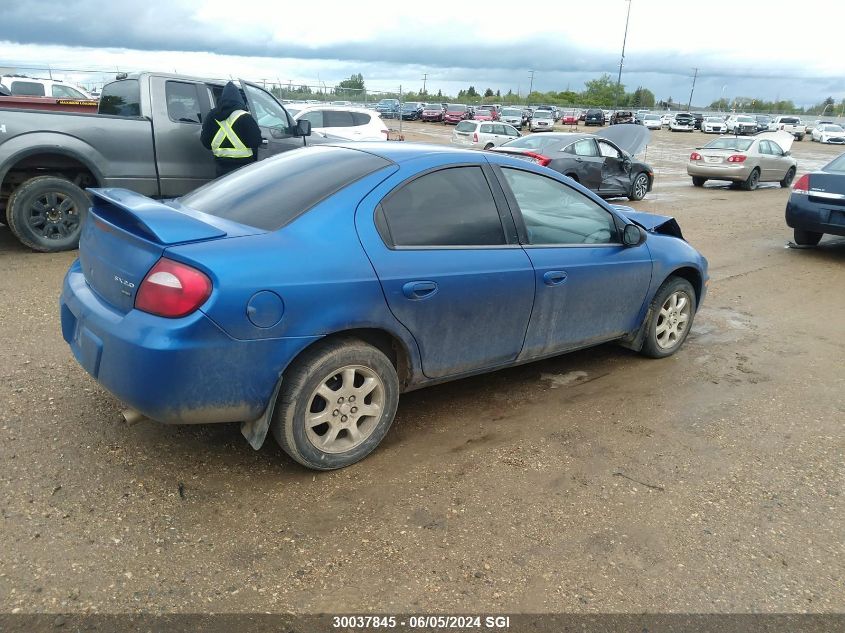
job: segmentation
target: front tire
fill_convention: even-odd
[[[636,201],[642,200],[646,195],[648,191],[649,182],[647,174],[641,171],[635,178],[632,184],[631,192],[628,196],[629,200]]]
[[[82,222],[90,205],[90,201],[84,190],[64,178],[52,176],[39,176],[25,181],[13,192],[8,201],[6,214],[9,228],[22,244],[36,251],[45,252],[57,252],[77,248],[81,231]]]
[[[798,228],[794,228],[794,241],[797,245],[804,246],[817,246],[823,235],[822,233],[808,231]]]
[[[680,277],[672,276],[665,281],[656,294],[652,302],[645,341],[640,353],[653,358],[663,358],[674,354],[682,345],[690,331],[696,310],[696,294],[690,282]]]
[[[345,339],[318,346],[305,352],[285,374],[271,426],[275,438],[285,452],[298,463],[316,470],[330,470],[346,467],[368,456],[383,439],[392,424],[398,404],[399,384],[395,367],[381,351],[357,339]]]

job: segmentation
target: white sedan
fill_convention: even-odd
[[[726,122],[722,117],[716,116],[709,116],[704,118],[701,124],[701,131],[705,133],[725,133],[727,130]]]
[[[660,117],[661,125],[662,126],[668,126],[670,123],[674,115],[671,113],[665,113]]]
[[[490,149],[521,136],[518,130],[511,125],[499,122],[471,120],[466,120],[457,124],[452,136],[451,144],[480,149]]]
[[[662,126],[662,118],[659,114],[651,113],[645,113],[642,118],[642,123],[646,128],[651,129],[655,129],[659,130]]]
[[[322,105],[305,105],[304,107],[288,108],[289,113],[293,116],[294,120],[307,120],[311,122],[312,132],[323,136],[327,135],[353,141],[384,141],[388,139],[388,128],[380,117],[378,112],[362,108]]]
[[[845,130],[839,124],[821,124],[812,129],[812,141],[817,141],[822,143],[841,144],[845,143]]]

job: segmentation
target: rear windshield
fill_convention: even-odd
[[[342,188],[363,177],[391,164],[386,160],[368,153],[337,147],[306,147],[286,152],[267,159],[212,182],[181,198],[179,202],[185,206],[208,214],[268,231],[277,230]]]
[[[739,122],[750,123],[756,123],[756,119],[753,118],[749,116],[738,116],[736,120]]]
[[[782,117],[780,120],[781,123],[788,124],[796,124],[800,123],[800,119],[792,117]]]
[[[456,126],[456,131],[467,132],[471,132],[476,130],[477,123],[468,121],[463,121]]]
[[[466,105],[458,104],[449,104],[447,107],[447,111],[453,112],[462,111],[466,111]]]
[[[552,114],[548,111],[542,110],[537,110],[534,114],[534,118],[538,118],[545,119],[551,118]]]
[[[564,140],[559,137],[546,134],[531,134],[505,143],[502,147],[510,147],[537,150],[541,150],[543,153],[557,151],[562,147]],[[567,142],[572,141],[571,137],[567,137]]]
[[[747,139],[726,137],[724,138],[715,139],[703,147],[707,149],[725,149],[743,151],[747,150],[753,142],[753,139]]]
[[[822,171],[833,173],[845,174],[845,154],[842,154],[822,168]]]
[[[137,117],[141,115],[140,100],[140,87],[138,79],[127,79],[113,82],[104,86],[100,98],[98,110],[99,114],[132,117]]]
[[[510,108],[506,108],[502,110],[502,114],[506,116],[521,116],[522,114],[521,110],[517,109]]]

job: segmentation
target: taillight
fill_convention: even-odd
[[[747,157],[746,155],[736,154],[728,157],[727,160],[728,163],[741,163],[745,161]]]
[[[193,312],[205,302],[211,293],[212,287],[210,279],[202,272],[192,267],[163,257],[149,271],[138,289],[135,300],[135,308],[156,315],[171,318],[183,317]]]
[[[473,133],[473,142],[477,143],[478,141],[479,143],[479,138],[477,132]]]
[[[809,174],[804,174],[795,182],[792,188],[792,192],[796,194],[800,194],[809,195],[809,185],[810,179]]]
[[[689,158],[692,161],[701,160],[702,156],[697,152],[692,152]]]
[[[527,157],[533,162],[542,166],[547,166],[551,162],[551,158],[537,153],[531,152],[525,152],[522,156]]]

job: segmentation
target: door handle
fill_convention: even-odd
[[[566,281],[567,275],[566,271],[549,271],[543,274],[543,280],[546,285],[553,286],[559,285]]]
[[[420,300],[428,298],[432,296],[436,293],[438,288],[436,283],[431,281],[413,281],[403,284],[402,289],[403,295],[412,300]]]
[[[269,143],[268,139],[264,138],[261,139],[261,143],[263,146],[267,146]]]

